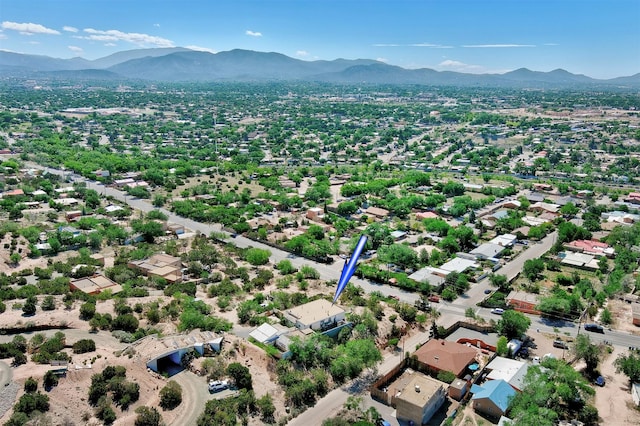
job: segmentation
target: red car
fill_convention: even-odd
[[[440,299],[441,298],[437,295],[432,295],[428,297],[428,299],[430,302],[439,303]]]

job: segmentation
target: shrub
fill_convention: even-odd
[[[437,375],[437,379],[443,382],[451,384],[456,377],[454,373],[447,371],[441,370]]]
[[[138,414],[134,422],[134,426],[159,426],[162,422],[162,418],[159,412],[153,407],[140,406],[134,411]]]
[[[59,380],[58,376],[51,370],[48,370],[45,374],[43,378],[43,387],[47,390],[49,390],[54,387],[58,384]]]
[[[175,408],[181,404],[182,400],[182,389],[180,385],[176,382],[172,380],[168,382],[166,386],[161,389],[160,394],[160,405],[163,409],[167,410],[171,410]]]
[[[33,393],[37,391],[38,383],[38,381],[32,377],[30,377],[25,381],[24,388],[25,393]]]
[[[94,302],[87,302],[80,306],[80,319],[85,320],[89,320],[93,318],[96,312],[96,306]]]
[[[73,353],[80,354],[95,351],[96,349],[95,341],[91,339],[82,339],[73,344],[72,350],[73,348]]]

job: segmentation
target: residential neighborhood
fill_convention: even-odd
[[[637,424],[640,351],[640,227],[638,98],[631,92],[540,93],[515,89],[414,88],[288,84],[222,85],[211,92],[178,84],[161,87],[133,82],[115,87],[99,81],[114,98],[95,96],[96,86],[83,83],[71,90],[58,81],[45,82],[46,92],[27,80],[19,92],[0,82],[9,99],[0,112],[0,302],[3,395],[2,423],[13,425],[54,418],[53,424],[139,424],[137,418],[159,415],[164,424],[336,425],[349,424],[535,424]],[[343,290],[335,292],[352,257],[357,267]],[[368,239],[359,257],[353,251],[363,234]],[[92,105],[77,109],[83,97],[92,98]]]

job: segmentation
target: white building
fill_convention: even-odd
[[[316,330],[321,330],[329,328],[333,325],[345,320],[345,311],[340,307],[324,299],[317,299],[317,300],[289,309],[283,312],[285,318],[293,323],[295,327],[302,330],[309,328]]]

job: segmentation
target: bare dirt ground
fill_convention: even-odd
[[[132,425],[136,417],[135,410],[140,405],[159,407],[159,390],[166,385],[168,379],[147,370],[146,359],[137,354],[117,356],[127,345],[119,342],[108,332],[103,331],[90,335],[88,323],[79,319],[79,302],[73,309],[68,311],[61,307],[54,311],[45,312],[38,310],[36,315],[27,319],[37,324],[65,324],[75,329],[63,330],[67,338],[66,344],[72,344],[81,338],[92,338],[96,343],[97,351],[85,354],[71,354],[72,358],[67,375],[61,379],[58,385],[48,392],[51,408],[48,414],[55,424],[60,424],[66,419],[78,424],[103,424],[93,416],[94,410],[87,402],[88,392],[92,375],[101,372],[107,365],[121,365],[127,368],[127,380],[138,382],[140,386],[140,399],[126,411],[113,407],[118,417],[114,425]],[[275,362],[266,355],[263,350],[244,340],[231,335],[226,335],[224,356],[227,363],[238,362],[248,367],[252,375],[254,389],[257,399],[267,393],[272,395],[276,409],[276,418],[285,414],[283,393],[275,382]],[[202,412],[206,401],[213,396],[208,393],[206,377],[188,376],[182,404],[172,411],[161,411],[165,424],[192,424]],[[14,382],[20,385],[17,399],[23,394],[22,387],[28,376],[39,379],[41,391],[42,377],[52,366],[29,363],[12,369]],[[16,325],[26,322],[21,310],[8,310],[0,316],[2,325]],[[97,303],[97,313],[113,313],[113,301],[106,301]],[[0,418],[2,425],[11,417],[11,409]],[[0,336],[0,342],[10,341],[13,336]],[[253,420],[251,424],[263,424],[258,420]],[[25,336],[30,339],[34,333],[30,333]],[[168,326],[166,331],[171,331],[174,327]],[[187,391],[197,393],[190,396]],[[44,334],[52,335],[53,331]]]
[[[606,307],[611,311],[613,320],[612,328],[621,331],[627,332],[636,335],[640,335],[640,327],[636,326],[632,324],[632,304],[619,300],[609,300]]]
[[[611,354],[607,354],[600,365],[600,372],[606,380],[606,385],[601,388],[596,386],[595,405],[598,410],[601,421],[600,423],[606,425],[636,425],[640,424],[640,412],[634,406],[631,396],[628,377],[621,373],[616,373],[613,363],[620,354],[626,353],[626,349],[616,348]]]

